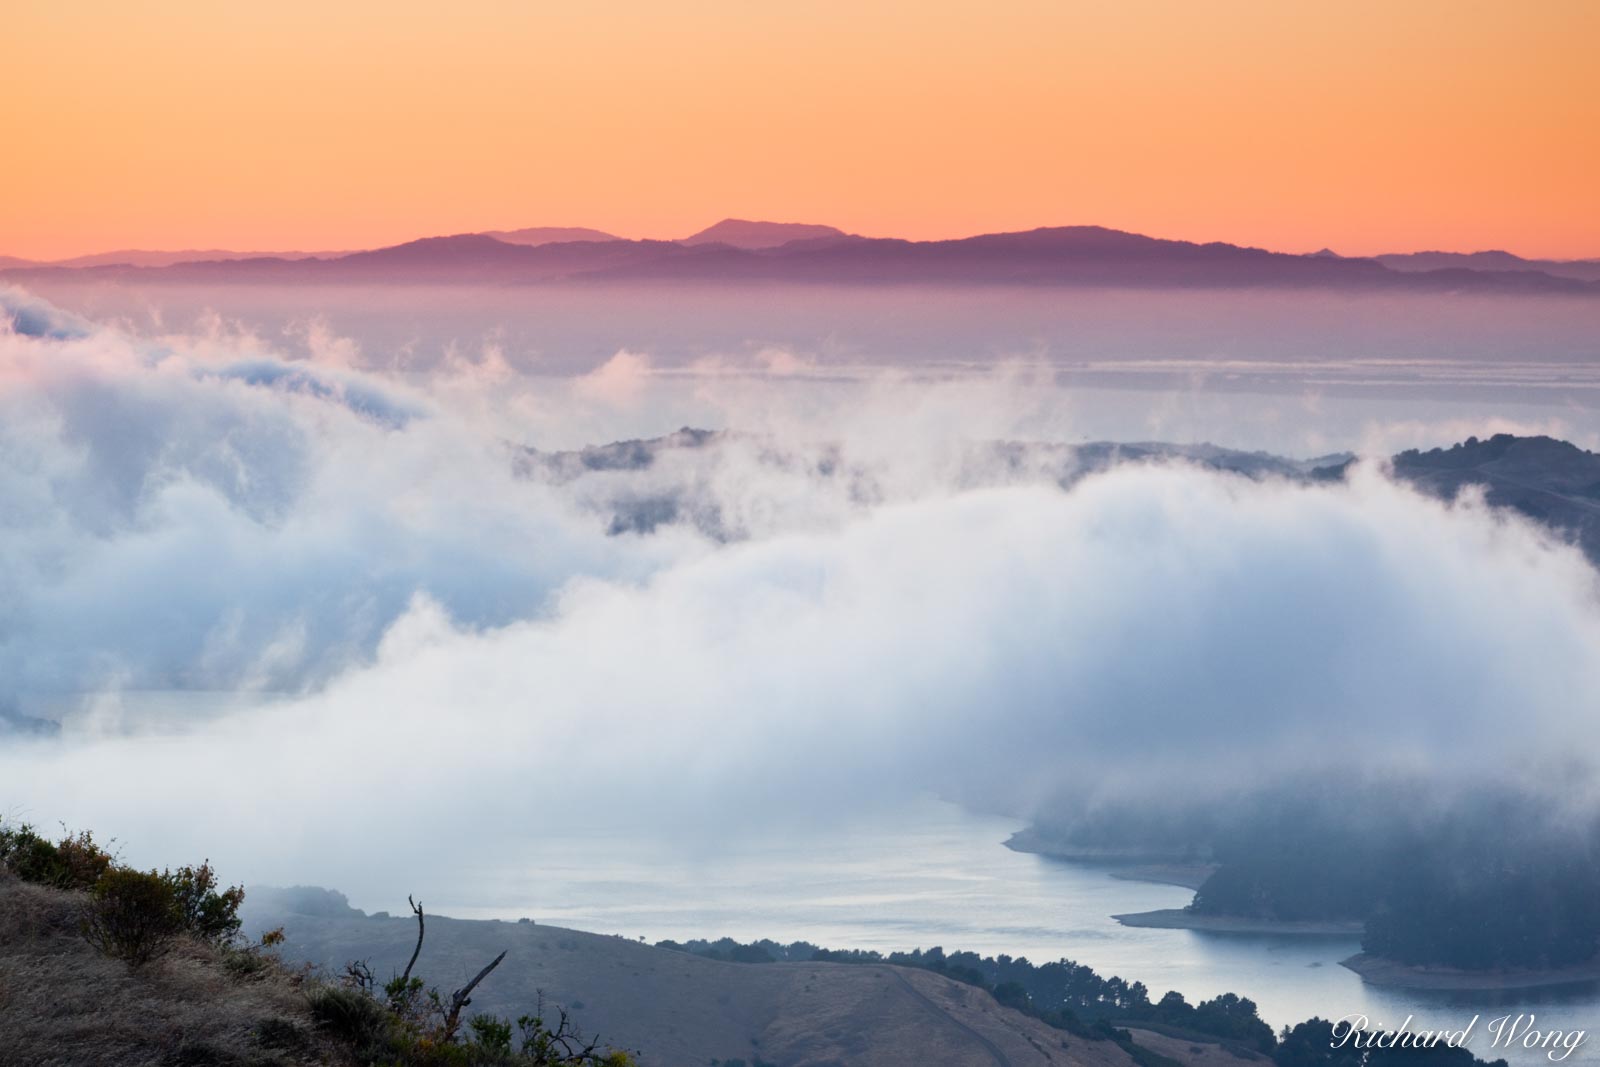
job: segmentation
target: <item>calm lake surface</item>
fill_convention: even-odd
[[[1355,938],[1243,935],[1123,927],[1111,914],[1183,906],[1192,894],[1184,888],[1117,879],[1107,868],[1061,862],[1009,850],[1001,844],[1021,823],[971,814],[931,799],[890,816],[824,834],[796,832],[688,858],[643,841],[552,839],[534,871],[488,867],[432,892],[440,913],[471,917],[516,918],[652,940],[728,936],[740,939],[806,940],[829,947],[889,950],[931,946],[1024,956],[1038,963],[1065,957],[1149,986],[1153,998],[1175,988],[1192,1001],[1230,991],[1251,997],[1274,1028],[1306,1019],[1364,1013],[1376,1024],[1395,1026],[1414,1015],[1410,1029],[1460,1028],[1480,1014],[1473,1049],[1481,1057],[1545,1063],[1543,1052],[1490,1050],[1487,1024],[1506,1012],[1536,1014],[1538,1028],[1600,1029],[1600,984],[1498,994],[1429,993],[1371,987],[1338,962],[1359,950]],[[1600,1048],[1600,1036],[1587,1041],[1565,1062],[1585,1062]],[[370,910],[391,903],[353,901]]]

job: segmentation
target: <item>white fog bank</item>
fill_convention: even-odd
[[[645,354],[626,354],[569,383],[525,376],[483,351],[423,374],[362,370],[329,338],[307,359],[229,330],[149,339],[84,322],[12,290],[0,355],[0,711],[62,715],[59,736],[0,735],[0,810],[118,836],[135,863],[177,862],[208,855],[238,880],[364,885],[500,849],[530,849],[549,828],[650,830],[686,846],[849,815],[930,789],[1022,817],[1063,796],[1201,799],[1308,776],[1434,776],[1446,804],[1463,769],[1586,803],[1600,723],[1600,611],[1594,570],[1574,547],[1470,500],[1447,506],[1394,483],[1372,462],[1338,485],[1246,477],[1178,463],[1120,465],[1062,487],[1054,469],[1028,458],[1000,464],[978,443],[1077,440],[1072,414],[1023,367],[934,383],[889,376],[861,383],[847,403],[818,406],[776,354],[764,378],[658,375]],[[525,450],[561,448],[686,392],[730,434],[629,469],[539,476]],[[620,496],[661,513],[648,532],[618,531],[595,502]],[[234,693],[147,717],[146,690]],[[708,507],[726,536],[707,536]]]

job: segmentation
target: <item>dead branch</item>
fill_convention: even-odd
[[[536,1015],[519,1018],[518,1022],[523,1034],[524,1052],[533,1051],[536,1063],[603,1065],[607,1058],[599,1052],[601,1042],[598,1036],[586,1037],[573,1021],[567,1009],[557,1005],[558,1023],[552,1028],[545,1023],[546,1001],[544,991],[537,990]]]
[[[419,956],[425,933],[424,914],[422,906],[414,901],[413,897],[408,894],[408,901],[418,922],[418,933],[416,945],[410,960],[400,978],[402,988],[409,979],[414,966]]]
[[[577,1062],[589,1062],[599,1060],[595,1050],[600,1046],[598,1036],[586,1039],[576,1025],[571,1023],[568,1010],[558,1006],[559,1022],[557,1027],[550,1035],[553,1043],[559,1045],[565,1058]]]
[[[347,963],[343,979],[345,985],[351,988],[357,989],[370,995],[375,985],[375,977],[367,960],[357,960]]]
[[[451,1005],[444,1025],[444,1039],[447,1044],[454,1036],[459,1025],[459,1019],[462,1009],[471,1003],[470,994],[477,985],[502,962],[508,952],[504,950],[488,964],[463,988],[453,993],[451,997]]]

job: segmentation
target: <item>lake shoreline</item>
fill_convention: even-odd
[[[1359,936],[1363,928],[1361,921],[1330,920],[1295,922],[1236,916],[1201,914],[1182,909],[1161,909],[1147,912],[1117,914],[1110,917],[1127,927],[1162,929],[1182,929],[1203,932],[1333,937]]]
[[[1173,856],[1136,849],[1102,848],[1064,848],[1051,843],[1035,828],[1030,826],[1015,832],[1003,842],[1004,847],[1012,851],[1085,866],[1105,868],[1112,877],[1122,880],[1174,886],[1197,890],[1217,867],[1214,863],[1177,858]]]
[[[1376,985],[1419,990],[1460,991],[1494,991],[1538,988],[1600,981],[1600,956],[1584,963],[1562,968],[1477,971],[1439,966],[1410,965],[1363,953],[1359,953],[1340,961],[1340,965],[1360,976],[1363,981]]]
[[[1110,869],[1108,873],[1114,878],[1120,880],[1175,886],[1197,891],[1216,869],[1216,865],[1206,864],[1157,863],[1143,863]]]

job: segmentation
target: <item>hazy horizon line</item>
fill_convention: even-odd
[[[529,230],[592,230],[614,240],[634,242],[652,241],[682,243],[726,223],[771,226],[829,227],[838,230],[840,235],[871,240],[900,240],[918,244],[963,240],[992,235],[1023,233],[1052,229],[1099,229],[1194,245],[1222,244],[1292,256],[1310,256],[1328,252],[1347,259],[1374,259],[1385,256],[1442,254],[1464,256],[1507,254],[1528,262],[1573,263],[1600,262],[1600,252],[1572,257],[1529,254],[1508,247],[1463,249],[1436,246],[1365,253],[1339,251],[1331,242],[1313,249],[1291,250],[1222,237],[1202,239],[1163,236],[1157,232],[1093,222],[1043,223],[1034,226],[975,231],[934,237],[906,237],[893,233],[857,233],[825,222],[727,216],[684,235],[676,236],[631,235],[584,223],[537,224],[423,233],[401,239],[341,248],[255,248],[231,245],[220,241],[165,244],[125,244],[118,247],[98,247],[43,259],[0,250],[0,259],[14,259],[38,266],[56,266],[82,259],[123,253],[212,255],[220,253],[233,257],[327,258],[397,247],[428,239],[483,235],[503,240],[499,235]]]

